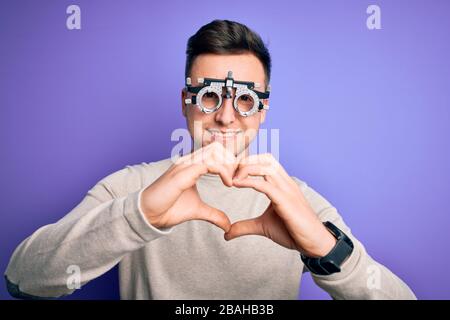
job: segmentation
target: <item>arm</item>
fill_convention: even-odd
[[[329,221],[333,223],[351,238],[355,246],[354,250],[348,259],[342,264],[341,272],[330,275],[324,276],[312,274],[313,279],[316,284],[330,294],[333,299],[416,299],[415,295],[405,283],[393,273],[383,265],[374,260],[366,251],[364,247],[353,235],[350,229],[345,223],[335,207],[334,207],[322,196],[304,182],[294,178],[311,206],[317,214],[321,221]]]
[[[204,203],[201,199],[196,188],[196,181],[203,174],[208,172],[219,174],[226,184],[231,185],[233,171],[236,164],[234,156],[218,143],[213,143],[179,159],[159,177],[148,177],[149,173],[145,168],[146,164],[139,166],[130,166],[107,177],[90,190],[81,203],[67,215],[57,223],[44,226],[22,242],[13,254],[5,274],[9,293],[18,298],[58,297],[72,293],[75,289],[70,289],[67,283],[71,275],[69,267],[80,269],[82,285],[108,271],[127,254],[141,248],[149,242],[171,232],[172,227],[189,220],[205,220],[227,231],[231,223],[225,213]]]
[[[305,183],[289,176],[279,163],[269,154],[250,156],[240,161],[238,170],[233,179],[233,185],[239,187],[250,187],[266,194],[271,201],[270,205],[262,215],[256,218],[235,222],[224,236],[227,241],[240,236],[251,234],[264,236],[287,248],[299,251],[306,256],[313,258],[326,256],[336,244],[336,240],[323,224],[324,221],[330,221],[350,237],[354,244],[354,250],[341,267],[341,271],[327,276],[323,276],[312,274],[315,283],[325,290],[335,299],[416,299],[409,287],[384,266],[375,261],[368,255],[363,246],[353,235],[333,206]]]
[[[124,169],[116,172],[103,179],[90,190],[82,201],[68,214],[56,223],[43,226],[22,242],[16,249],[11,258],[5,274],[10,294],[18,298],[33,298],[40,297],[51,298],[70,294],[76,289],[69,289],[67,283],[71,273],[67,272],[69,266],[74,265],[79,267],[82,285],[110,270],[115,265],[128,253],[140,248],[150,241],[170,232],[170,230],[158,229],[149,224],[143,215],[140,206],[140,195],[143,190],[139,166],[129,166]],[[125,189],[134,190],[128,194]]]

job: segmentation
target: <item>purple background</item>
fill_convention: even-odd
[[[180,90],[183,84],[186,39],[202,25],[216,18],[225,18],[242,22],[256,30],[269,45],[273,60],[271,109],[264,128],[280,128],[280,161],[289,173],[304,180],[334,204],[371,255],[405,280],[420,299],[450,299],[449,249],[450,131],[450,121],[449,1],[228,1],[214,4],[210,1],[122,1],[76,0],[32,1],[2,0],[0,4],[0,185],[1,207],[0,234],[0,271],[4,271],[15,247],[40,226],[55,222],[79,203],[88,189],[104,176],[129,164],[153,161],[168,157],[175,143],[170,141],[171,131],[186,126],[180,110]],[[88,284],[69,298],[118,298],[117,269]],[[82,30],[69,31],[66,27],[66,9],[69,4],[80,5],[82,13]],[[382,11],[382,29],[370,31],[366,26],[368,4],[378,4]],[[300,299],[328,299],[328,295],[315,286],[308,274],[304,280]],[[0,298],[9,298],[5,286],[0,284]]]

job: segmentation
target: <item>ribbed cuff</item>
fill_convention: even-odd
[[[144,241],[148,242],[156,239],[162,236],[170,234],[173,228],[174,227],[167,228],[163,228],[159,229],[150,224],[146,218],[141,207],[141,196],[145,188],[143,188],[135,192],[128,195],[125,202],[124,215],[131,227]]]

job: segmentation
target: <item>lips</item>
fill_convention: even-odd
[[[242,132],[241,130],[228,130],[224,131],[218,130],[208,129],[207,131],[210,133],[214,141],[215,140],[227,140],[234,139],[238,134]]]

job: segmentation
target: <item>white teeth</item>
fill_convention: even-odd
[[[212,135],[220,137],[229,138],[230,138],[238,134],[241,131],[231,131],[224,133],[221,132],[216,130],[208,130]]]

